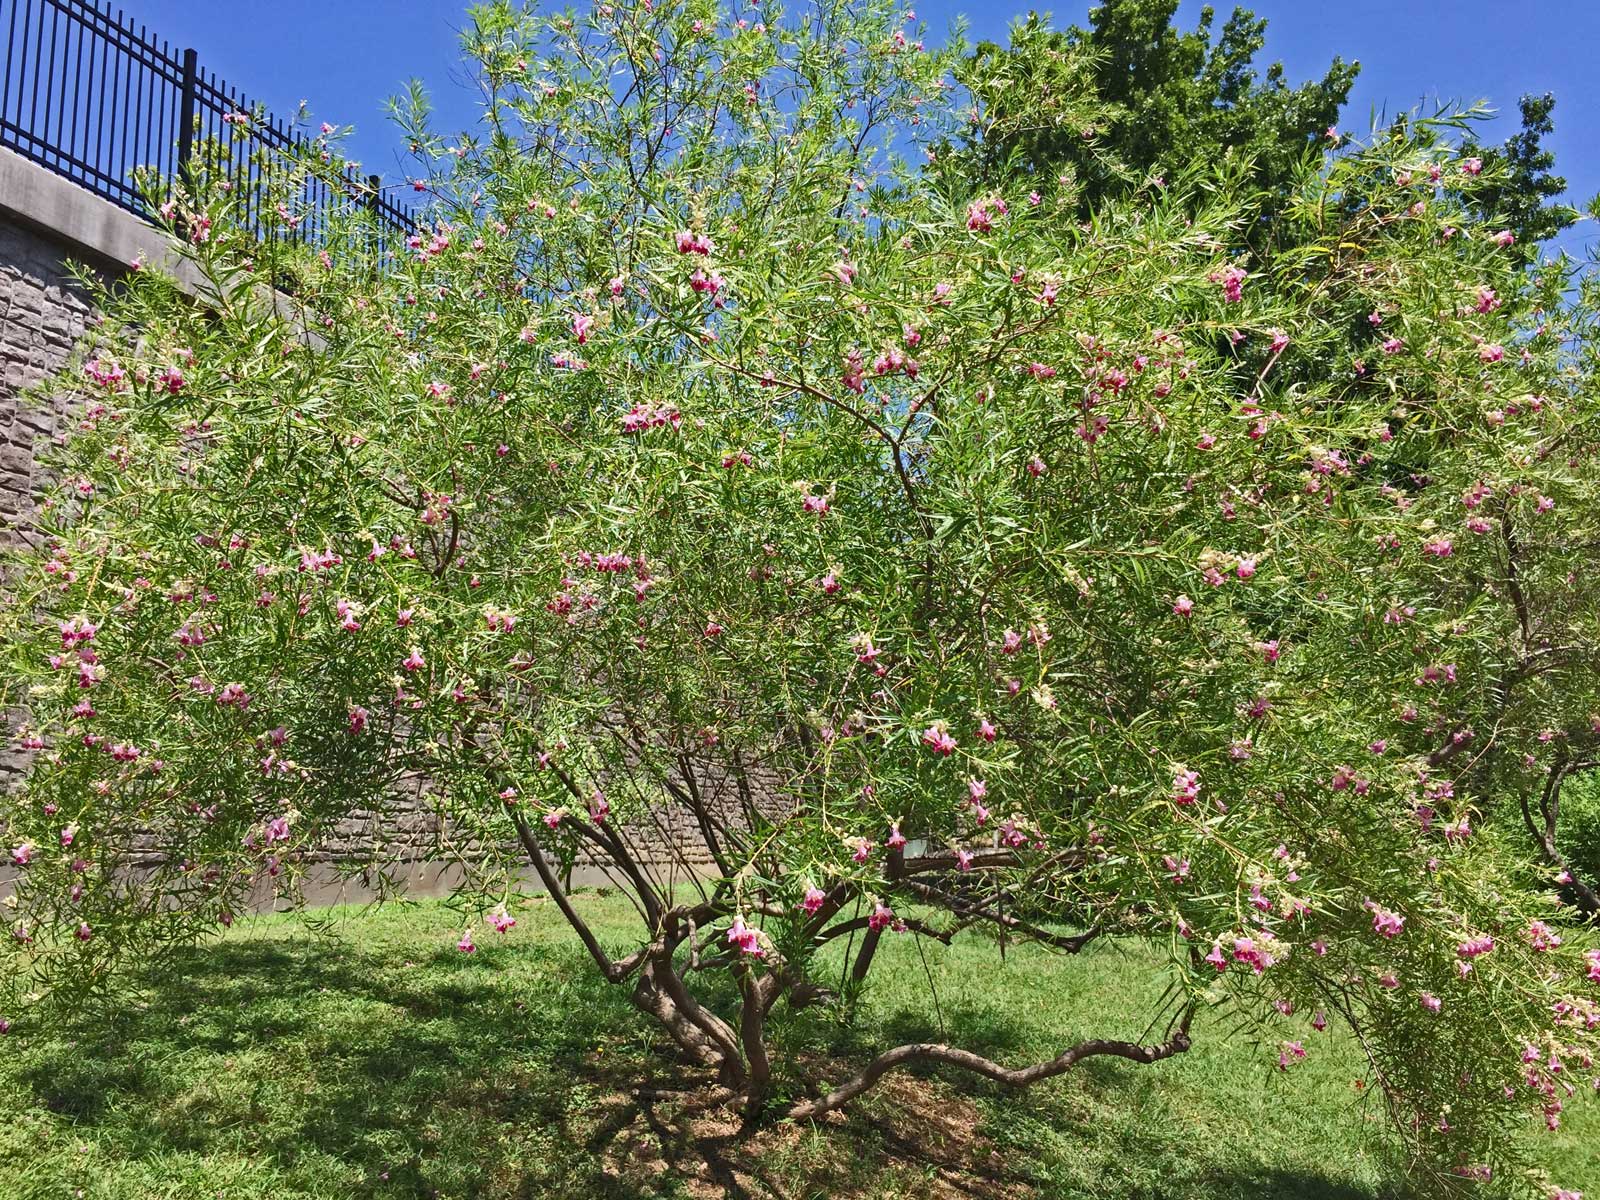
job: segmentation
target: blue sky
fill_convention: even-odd
[[[1569,180],[1568,201],[1582,206],[1600,190],[1600,101],[1593,56],[1600,43],[1600,0],[1323,0],[1260,0],[1246,5],[1270,20],[1264,60],[1282,59],[1292,81],[1321,76],[1334,53],[1361,61],[1362,71],[1341,125],[1349,131],[1366,130],[1374,114],[1448,101],[1488,100],[1504,114],[1489,130],[1496,141],[1516,129],[1516,101],[1523,92],[1555,92],[1557,170]],[[420,77],[434,95],[443,128],[458,127],[473,120],[474,99],[457,70],[455,31],[461,26],[467,0],[119,0],[127,13],[169,42],[196,47],[202,64],[285,116],[304,97],[320,119],[357,125],[351,152],[388,177],[398,175],[397,139],[385,125],[381,102],[411,76]],[[1010,18],[1026,9],[993,0],[922,0],[917,13],[940,35],[956,13],[968,13],[973,37],[1003,40]],[[1561,240],[1575,254],[1600,245],[1600,226],[1586,221]],[[1081,1],[1053,6],[1057,24],[1084,23],[1089,5]],[[1179,15],[1183,27],[1193,27],[1201,0],[1183,0]],[[1217,3],[1219,23],[1233,5]]]

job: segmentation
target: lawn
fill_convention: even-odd
[[[143,982],[141,995],[113,1016],[83,1021],[55,1040],[8,1038],[0,1047],[0,1198],[198,1198],[784,1197],[789,1200],[967,1197],[1355,1200],[1390,1195],[1379,1114],[1350,1048],[1329,1034],[1309,1043],[1311,1058],[1281,1074],[1268,1054],[1202,1023],[1190,1054],[1152,1067],[1095,1059],[1075,1074],[1022,1094],[942,1073],[897,1076],[823,1127],[741,1130],[736,1119],[699,1101],[695,1081],[634,1018],[622,994],[598,984],[549,902],[536,899],[515,910],[519,925],[503,939],[480,929],[476,955],[458,953],[459,918],[441,903],[325,912],[327,932],[290,917],[256,918]],[[972,945],[925,944],[926,975],[912,938],[894,938],[878,981],[848,1028],[819,1013],[794,1029],[791,1051],[826,1074],[829,1053],[856,1054],[884,1040],[949,1035],[1011,1060],[1092,1032],[1137,1037],[1154,982],[1138,952],[1104,944],[1072,959]],[[1565,1186],[1600,1190],[1600,1104],[1578,1102],[1562,1132],[1541,1141]],[[599,928],[621,938],[628,913],[620,899],[585,895],[581,902]],[[930,976],[940,1002],[936,1018],[926,1002]]]

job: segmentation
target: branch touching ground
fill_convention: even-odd
[[[1087,1057],[1112,1056],[1147,1065],[1189,1050],[1189,1023],[1194,1009],[1187,1010],[1167,1041],[1149,1046],[1127,1041],[1099,1039],[1082,1042],[1053,1059],[1021,1068],[1008,1068],[972,1052],[937,1043],[914,1043],[902,1045],[881,1054],[857,1075],[825,1096],[790,1107],[785,1116],[793,1120],[812,1119],[839,1108],[867,1090],[889,1071],[918,1062],[940,1063],[965,1069],[1002,1084],[1022,1088],[1069,1071]]]

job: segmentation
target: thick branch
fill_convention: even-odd
[[[839,1108],[874,1085],[886,1072],[923,1061],[955,1066],[1009,1086],[1024,1087],[1067,1072],[1084,1059],[1095,1056],[1114,1056],[1147,1065],[1189,1050],[1191,1044],[1188,1031],[1193,1009],[1188,1009],[1167,1041],[1149,1046],[1127,1041],[1099,1039],[1082,1042],[1051,1060],[1020,1068],[1008,1068],[972,1052],[934,1043],[910,1043],[882,1053],[852,1079],[821,1098],[797,1104],[788,1110],[786,1117],[796,1120],[812,1119]]]
[[[548,862],[531,828],[520,813],[512,812],[512,817],[519,839],[543,885],[608,980],[617,982],[623,975],[605,952],[586,923],[577,912]]]

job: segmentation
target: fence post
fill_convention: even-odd
[[[197,81],[197,50],[187,47],[184,52],[181,102],[179,123],[178,172],[180,176],[184,174],[191,160],[193,151]]]

